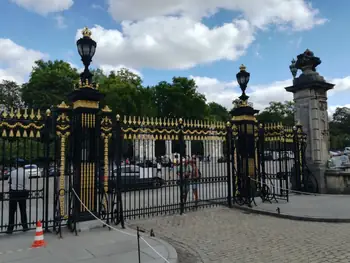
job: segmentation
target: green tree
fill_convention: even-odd
[[[28,83],[24,84],[22,90],[22,98],[26,105],[31,108],[37,108],[46,109],[56,105],[63,101],[68,101],[67,97],[74,89],[79,80],[79,75],[76,69],[72,68],[69,63],[62,61],[63,60],[47,61],[40,60],[35,62],[35,65],[31,73]]]
[[[332,119],[329,124],[330,132],[330,147],[333,149],[345,149],[343,148],[350,145],[350,133],[349,129],[350,121],[350,108],[344,107],[338,107],[333,115]]]
[[[112,72],[100,83],[100,90],[105,96],[101,103],[108,106],[117,113],[121,115],[148,116],[153,116],[154,114],[153,92],[151,88],[145,88],[142,86],[142,82],[141,78],[137,75],[128,70],[123,68],[117,72]]]
[[[105,80],[106,82],[107,77],[104,73],[103,70],[98,68],[98,69],[91,70],[91,72],[93,75],[92,81],[95,83],[100,84],[104,83]]]
[[[269,104],[270,105],[257,115],[257,119],[262,122],[268,123],[269,122],[282,122],[282,124],[288,126],[292,126],[295,124],[294,121],[294,102],[290,101],[285,101],[284,103],[271,101]]]
[[[23,103],[21,99],[21,88],[17,83],[13,81],[3,80],[0,84],[0,110],[8,110],[12,107],[15,108],[19,108],[23,106]]]
[[[229,114],[226,108],[223,106],[215,102],[212,102],[208,104],[208,116],[209,120],[216,121],[223,121],[225,122],[229,120]]]
[[[188,119],[203,119],[206,117],[207,111],[206,99],[205,96],[197,91],[197,87],[194,80],[183,77],[174,77],[171,83],[163,81],[154,86],[154,100],[157,114],[159,117],[178,118],[180,117]]]

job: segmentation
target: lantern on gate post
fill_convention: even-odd
[[[82,31],[82,33],[83,37],[78,40],[77,40],[76,44],[77,46],[78,52],[84,65],[84,71],[80,74],[81,80],[82,83],[91,85],[92,83],[92,78],[93,74],[89,71],[89,66],[95,53],[97,44],[96,43],[92,38],[91,40],[91,32],[86,26]]]
[[[231,111],[232,118],[231,122],[237,129],[237,136],[238,134],[236,151],[237,160],[232,160],[237,162],[237,183],[238,193],[245,201],[249,206],[251,202],[250,190],[252,185],[250,178],[255,177],[256,150],[255,139],[255,132],[257,128],[255,114],[260,111],[254,109],[248,102],[249,96],[245,93],[250,79],[250,73],[246,71],[246,67],[242,64],[239,69],[241,70],[236,75],[237,81],[242,92],[241,96],[239,98],[238,106]],[[235,189],[233,194],[236,194]]]

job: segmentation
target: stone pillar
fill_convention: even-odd
[[[307,50],[302,54],[298,55],[296,63],[291,65],[291,69],[293,66],[297,69],[301,69],[302,73],[299,77],[294,78],[292,86],[284,88],[289,92],[293,93],[295,105],[295,121],[301,124],[303,129],[307,136],[307,146],[305,156],[307,164],[313,174],[317,180],[319,190],[322,194],[326,192],[325,177],[324,175],[328,158],[329,158],[329,129],[327,109],[327,91],[333,88],[334,84],[327,83],[321,75],[316,72],[316,67],[322,62],[319,58],[314,56],[313,52]]]
[[[216,144],[216,157],[219,158],[224,156],[223,141],[221,140],[217,140],[215,144]]]
[[[186,156],[191,156],[191,141],[187,140],[186,142],[185,140],[186,150]]]
[[[213,140],[212,143],[212,156],[213,158],[217,158],[218,154],[218,142],[217,140]]]
[[[172,141],[170,140],[166,140],[165,143],[166,151],[166,155],[169,157],[173,156],[172,155]]]
[[[146,157],[146,140],[142,139],[140,140],[138,140],[139,149],[138,154],[139,152],[139,157],[140,161],[144,160]]]
[[[211,142],[212,141],[204,140],[203,143],[204,152],[204,156],[206,157],[211,154],[211,148],[210,150]]]
[[[142,139],[138,141],[139,146],[139,150],[140,160],[151,160],[155,158],[155,140],[147,139]]]
[[[149,149],[149,153],[148,158],[151,160],[155,159],[155,140],[153,139],[151,140],[149,140],[149,145],[148,143]]]
[[[140,150],[140,146],[141,140],[133,140],[134,157],[136,159],[140,159],[141,157]]]

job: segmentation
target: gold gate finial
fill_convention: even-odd
[[[88,27],[84,27],[82,31],[82,33],[83,37],[87,37],[90,38],[92,34],[91,29],[90,31]]]

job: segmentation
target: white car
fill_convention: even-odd
[[[29,164],[31,165],[25,165],[24,168],[26,175],[30,178],[36,178],[41,177],[42,173],[42,169],[38,167],[38,166],[34,164]]]
[[[345,147],[344,152],[344,154],[348,155],[349,153],[350,155],[350,147]]]

